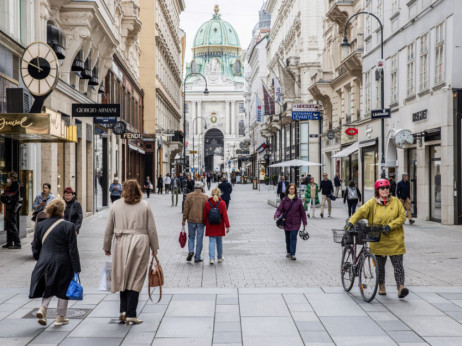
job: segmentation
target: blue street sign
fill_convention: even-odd
[[[94,123],[97,124],[117,124],[118,119],[115,117],[95,117],[94,119]]]
[[[292,119],[295,120],[319,120],[322,118],[320,114],[320,112],[309,111],[297,112],[292,111]]]
[[[228,161],[228,164],[231,164],[231,161]]]

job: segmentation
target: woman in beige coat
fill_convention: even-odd
[[[136,311],[139,295],[144,283],[149,262],[150,254],[149,249],[155,256],[159,247],[155,223],[152,211],[147,202],[142,200],[141,188],[136,180],[128,180],[123,184],[122,199],[115,201],[110,209],[104,239],[104,251],[107,256],[111,255],[112,242],[113,246],[111,292],[120,292],[120,320],[137,324],[143,322],[136,318]]]

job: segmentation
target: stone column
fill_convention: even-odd
[[[198,118],[202,116],[202,105],[200,99],[198,102],[197,100],[198,110],[197,108],[196,118]],[[195,131],[196,136],[199,132],[200,128],[201,120],[200,121],[199,119],[195,121],[196,130]]]
[[[189,134],[190,138],[192,138],[193,130],[193,120],[195,119],[196,115],[196,101],[191,101],[190,106],[190,113],[188,119],[189,117]]]
[[[225,106],[225,135],[230,134],[230,108],[229,110],[230,101],[226,101]]]
[[[231,134],[234,135],[236,134],[236,125],[235,108],[235,100],[231,101]]]

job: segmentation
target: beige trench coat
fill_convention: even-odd
[[[152,210],[146,201],[142,201],[136,204],[126,204],[123,198],[114,202],[110,210],[106,227],[104,241],[104,251],[110,251],[113,243],[112,256],[112,271],[111,292],[130,290],[141,292],[145,280],[150,258],[150,251],[157,251],[159,247],[158,242],[158,238]]]

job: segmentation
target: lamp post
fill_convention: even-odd
[[[206,119],[204,117],[200,116],[193,119],[192,123],[193,131],[193,165],[195,161],[195,125],[194,127],[196,119],[200,119],[204,121],[204,130],[208,129],[207,128],[207,126]]]
[[[381,58],[383,61],[383,27],[382,23],[378,17],[372,13],[364,11],[362,11],[352,15],[347,21],[345,25],[343,42],[341,44],[342,51],[347,52],[349,51],[350,44],[349,44],[347,36],[347,28],[350,21],[355,17],[361,14],[365,14],[374,17],[378,22],[380,27],[381,37]],[[384,118],[381,118],[381,150],[382,154],[381,159],[381,178],[384,179],[385,177],[385,146],[384,123]],[[382,111],[384,108],[384,75],[382,69],[380,74],[381,86],[381,105]]]

